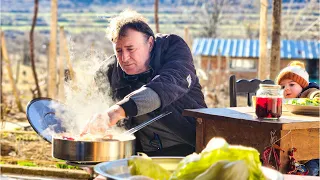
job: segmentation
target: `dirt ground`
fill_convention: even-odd
[[[35,131],[31,127],[28,122],[25,112],[19,112],[19,111],[15,102],[13,95],[9,93],[4,93],[3,99],[3,118],[1,121],[1,128],[0,135],[1,151],[0,164],[19,164],[29,166],[36,166],[38,165],[52,167],[57,167],[56,162],[62,162],[51,157],[51,144],[47,142],[37,135]],[[21,102],[23,107],[25,108],[27,104],[32,98],[31,93],[27,94],[26,93],[22,95]],[[10,125],[14,125],[14,128],[8,126]]]

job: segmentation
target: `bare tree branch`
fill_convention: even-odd
[[[35,81],[38,97],[41,97],[41,93],[38,81],[35,65],[34,54],[34,38],[33,40],[34,29],[36,24],[38,9],[38,0],[35,0],[34,9],[34,14],[32,24],[31,30],[29,35],[30,39],[30,57],[32,68],[33,74]]]
[[[224,11],[224,9],[228,4],[232,3],[231,1],[223,0],[212,0],[208,1],[202,0],[198,0],[200,1],[195,1],[194,5],[197,10],[199,6],[200,7],[201,7],[198,13],[194,14],[195,21],[200,23],[202,27],[202,31],[200,31],[200,35],[206,37],[218,37],[219,35],[217,31],[218,29],[219,24],[221,20],[222,15]]]
[[[303,5],[305,6],[301,8],[296,11],[293,10],[296,8],[297,4],[294,4],[293,0],[291,0],[289,5],[287,6],[287,10],[285,14],[283,16],[282,21],[284,25],[282,27],[282,37],[286,39],[298,39],[296,38],[312,39],[313,37],[314,32],[318,33],[320,31],[317,27],[317,23],[313,23],[318,20],[318,16],[312,14],[318,14],[319,10],[318,11],[319,6],[318,2],[315,0],[308,1]],[[297,36],[297,32],[299,32],[299,36]],[[314,29],[312,31],[312,28],[316,28]],[[304,32],[303,34],[300,32]]]

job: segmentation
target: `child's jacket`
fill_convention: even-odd
[[[311,99],[315,97],[320,97],[320,94],[319,85],[315,83],[309,83],[309,85],[305,88],[304,88],[298,97],[299,98],[309,98]]]

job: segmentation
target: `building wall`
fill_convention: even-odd
[[[235,74],[237,79],[253,79],[258,77],[258,71],[259,63],[257,58],[234,58],[230,57],[229,60],[225,57],[221,57],[220,67],[220,71],[218,68],[218,57],[214,56],[201,56],[201,66],[202,70],[203,70],[209,74],[211,74],[208,78],[215,79],[223,79],[224,82],[227,79],[229,79],[230,75]],[[249,69],[233,69],[227,68],[227,61],[229,61],[229,65],[233,59],[244,60],[254,61],[255,65],[255,67],[257,68],[248,70]],[[292,59],[283,59],[280,61],[280,65],[281,69],[285,67],[292,61],[295,61]],[[308,61],[299,59],[294,59],[303,62],[306,66],[307,69],[307,62]]]
[[[206,74],[208,78],[209,79],[205,81],[200,78],[200,82],[202,86],[208,88],[209,90],[218,88],[222,89],[228,87],[228,80],[230,75],[226,65],[227,63],[227,58],[225,57],[221,57],[220,60],[220,66],[218,62],[219,60],[217,57],[203,56],[199,59],[201,59],[200,67]]]

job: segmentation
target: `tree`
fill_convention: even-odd
[[[270,66],[270,79],[275,79],[280,71],[280,49],[281,29],[281,9],[282,5],[281,0],[273,0],[273,9],[272,28],[272,40],[271,55],[270,64],[272,64],[272,66]]]
[[[244,27],[245,33],[245,38],[254,39],[258,39],[260,34],[259,35],[259,30],[261,27],[261,8],[265,9],[265,12],[262,13],[266,13],[263,18],[265,18],[267,21],[267,8],[269,7],[261,7],[261,5],[264,6],[263,4],[268,4],[268,0],[263,1],[255,0],[250,0],[252,1],[245,0],[241,6],[242,7],[247,7],[249,6],[251,8],[241,8],[245,10],[241,13],[241,15],[243,18],[242,23]],[[257,19],[259,16],[260,18],[260,22],[258,19],[256,20],[252,20],[249,15],[249,14],[254,15],[256,15]],[[267,22],[265,22],[265,25],[267,25]],[[260,8],[260,12],[259,10]]]
[[[154,11],[155,25],[156,29],[156,33],[157,33],[161,32],[159,30],[159,21],[158,14],[159,4],[159,0],[155,0],[154,9],[155,7]]]
[[[18,108],[20,112],[24,112],[24,108],[23,110],[20,99],[20,93],[15,83],[15,80],[14,80],[12,71],[11,66],[11,62],[10,62],[6,46],[6,44],[4,32],[0,31],[1,35],[1,54],[5,62],[7,70],[7,73],[9,77],[10,82],[12,89],[13,95],[15,96],[15,100]]]
[[[270,67],[270,62],[268,58],[267,40],[268,40],[268,21],[267,17],[268,13],[268,0],[260,0],[260,28],[259,39],[260,47],[259,62],[258,75],[259,79],[268,79],[269,69],[268,67]]]
[[[30,57],[32,68],[33,74],[35,81],[37,92],[38,97],[41,97],[41,93],[38,81],[35,65],[34,54],[34,41],[33,37],[34,29],[36,24],[38,9],[38,0],[35,0],[34,9],[34,14],[33,18],[32,25],[30,33]]]
[[[317,0],[313,0],[307,1],[304,3],[297,3],[293,0],[291,0],[289,3],[283,4],[284,8],[282,9],[286,10],[282,13],[282,27],[281,36],[285,39],[314,39],[314,38],[318,39],[319,37],[319,31],[320,31],[319,27],[320,23],[319,12],[319,3]]]
[[[195,1],[195,5],[194,3],[196,10],[199,6],[201,7],[199,13],[194,14],[196,19],[195,18],[195,22],[199,22],[201,24],[202,30],[201,32],[200,30],[200,35],[204,37],[218,37],[219,35],[217,31],[218,27],[220,21],[225,8],[227,5],[232,4],[232,1],[224,0],[211,0],[207,1],[203,0],[198,0],[200,1]]]

